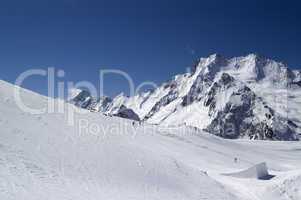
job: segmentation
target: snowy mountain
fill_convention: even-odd
[[[149,123],[171,126],[187,125],[199,128],[208,131],[213,134],[226,138],[242,138],[259,139],[282,140],[297,140],[301,133],[301,72],[296,70],[292,70],[282,63],[254,54],[228,59],[218,54],[214,54],[206,58],[201,58],[189,73],[177,75],[171,80],[163,84],[154,90],[131,97],[127,97],[122,94],[111,100],[109,106],[101,101],[96,101],[99,104],[91,104],[96,100],[91,100],[88,106],[93,105],[91,110],[103,110],[106,114],[118,109],[122,106],[132,112],[130,113],[137,115],[136,119],[140,119]],[[86,107],[87,100],[84,94],[80,94],[79,101],[75,99],[74,104],[78,104],[82,107]]]
[[[114,101],[109,97],[104,96],[99,98],[94,97],[91,95],[89,91],[85,90],[75,89],[77,91],[71,93],[76,95],[70,97],[69,103],[71,103],[81,108],[83,108],[89,110],[93,112],[101,112],[107,115],[111,115],[129,119],[140,121],[139,117],[132,109],[128,108],[122,104],[124,102],[122,101],[117,101],[118,97],[115,97]],[[120,95],[121,98],[123,98],[123,95]]]
[[[301,200],[301,180],[300,141],[285,141],[273,142],[269,141],[227,140],[187,126],[169,127],[145,123],[133,125],[131,120],[107,116],[92,112],[77,112],[87,110],[79,109],[73,105],[60,100],[55,100],[53,105],[59,105],[64,108],[64,112],[59,112],[57,106],[54,113],[32,114],[23,111],[16,102],[14,96],[14,89],[18,87],[0,80],[0,200],[90,200],[131,200],[135,199],[152,200],[158,199],[171,200],[197,200],[201,199],[220,200]],[[228,75],[222,75],[217,82],[206,99],[208,112],[215,116],[215,109],[211,110],[215,101],[214,91],[223,91],[228,88],[236,91],[240,91],[242,96],[247,95],[251,97],[243,101],[261,101],[249,89],[241,85]],[[48,98],[21,88],[21,96],[26,105],[37,108],[47,108]],[[73,123],[69,124],[70,113],[74,113],[73,118]],[[236,101],[237,97],[229,96],[229,102]],[[223,106],[215,102],[215,107]],[[80,91],[74,91],[77,96]],[[83,93],[82,99],[87,99]]]

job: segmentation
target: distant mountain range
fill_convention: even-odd
[[[241,138],[272,140],[298,140],[301,132],[301,71],[289,69],[285,64],[254,54],[229,59],[217,54],[213,54],[206,58],[200,58],[189,73],[177,75],[154,90],[128,97],[122,94],[114,98],[106,97],[93,97],[88,91],[75,89],[70,102],[78,106],[92,111],[150,123],[171,126],[179,126],[183,125],[190,126],[205,130],[215,135],[230,139]]]

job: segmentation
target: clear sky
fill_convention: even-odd
[[[97,85],[99,69],[112,68],[123,70],[131,75],[136,84],[149,80],[159,83],[168,79],[173,75],[184,72],[186,67],[191,66],[194,60],[199,57],[204,57],[216,52],[228,57],[244,55],[255,52],[288,64],[292,68],[301,67],[301,5],[300,0],[205,0],[93,0],[0,0],[0,78],[8,81],[13,82],[20,73],[28,69],[53,67],[64,70],[66,74],[64,81],[74,81],[89,80]],[[124,81],[112,76],[108,78],[105,87],[106,95],[114,95],[127,89]],[[26,81],[25,87],[43,94],[47,94],[46,80],[36,77]]]

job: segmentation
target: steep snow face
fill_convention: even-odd
[[[256,83],[261,82],[259,83],[266,82],[276,87],[286,87],[291,84],[292,84],[294,80],[297,76],[295,73],[282,63],[277,62],[273,60],[265,58],[261,56],[255,54],[251,54],[245,57],[233,58],[229,60],[229,65],[223,70],[238,79],[248,83]]]
[[[77,113],[77,107],[67,103],[61,102],[66,110],[64,113],[58,112],[35,115],[22,111],[15,102],[13,92],[15,86],[0,81],[0,199],[7,200],[71,200],[131,200],[135,199],[152,200],[158,199],[171,200],[197,200],[201,199],[222,200],[252,200],[256,199],[273,200],[277,199],[286,200],[301,200],[300,186],[301,180],[300,142],[282,142],[235,140],[225,140],[187,126],[183,126],[174,128],[151,125],[147,123],[132,125],[132,121],[116,117],[110,117],[91,112]],[[260,180],[251,176],[240,178],[222,175],[248,171],[261,162],[265,162],[269,172],[274,177],[266,180]],[[21,93],[25,103],[30,106],[47,107],[47,98],[23,89]],[[74,123],[71,127],[67,121],[69,111],[74,111]],[[100,128],[94,129],[97,124]]]

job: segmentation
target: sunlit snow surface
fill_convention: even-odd
[[[17,106],[13,97],[13,86],[4,82],[0,82],[0,200],[114,200],[118,199],[123,200],[161,199],[166,200],[198,200],[202,199],[219,200],[301,200],[301,142],[282,142],[235,140],[225,140],[188,127],[166,128],[152,125],[136,123],[133,127],[132,121],[114,117],[107,117],[97,113],[75,114],[73,126],[68,125],[67,111],[63,114],[58,112],[38,115],[32,115],[24,112]],[[270,174],[275,177],[265,180],[253,178],[240,178],[222,175],[229,173],[235,173],[249,168],[261,162],[266,162]],[[46,98],[23,89],[22,97],[27,104],[40,108],[46,105]],[[89,129],[80,129],[79,124],[84,122],[89,124]],[[77,109],[71,105],[63,104],[66,110]],[[96,125],[101,128],[95,132]]]

